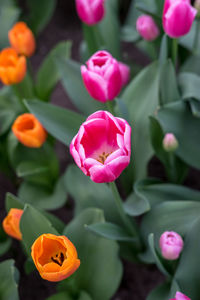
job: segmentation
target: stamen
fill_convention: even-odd
[[[104,164],[104,163],[107,158],[112,152],[107,154],[104,152],[103,151],[102,155],[99,155],[99,159],[96,160],[98,161],[103,164]]]
[[[56,258],[52,257],[51,258],[52,261],[60,266],[62,266],[62,265],[64,261],[64,255],[61,251],[58,258],[58,254],[55,255]]]

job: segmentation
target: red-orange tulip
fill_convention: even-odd
[[[23,80],[26,74],[26,58],[23,56],[19,56],[16,51],[12,48],[4,48],[0,53],[0,78],[5,85],[17,84]]]
[[[32,56],[35,50],[36,45],[34,36],[32,32],[26,24],[27,23],[21,22],[19,22],[15,24],[9,32],[8,35],[11,46],[20,54],[24,55],[28,57]]]
[[[71,275],[77,270],[80,265],[80,261],[78,258],[76,249],[72,242],[68,238],[64,236],[58,236],[51,234],[44,234],[37,238],[32,247],[31,255],[36,267],[40,274],[43,279],[54,282],[60,281],[65,279]]]
[[[26,146],[32,148],[38,148],[42,146],[42,145],[45,141],[47,136],[47,132],[46,131],[41,124],[36,118],[33,114],[27,113],[20,115],[15,121],[12,126],[12,130],[14,134],[21,143]]]
[[[4,219],[2,223],[3,228],[6,233],[12,237],[19,240],[22,240],[22,235],[20,231],[20,220],[23,213],[23,210],[19,209],[11,208],[7,216]]]

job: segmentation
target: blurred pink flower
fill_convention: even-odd
[[[175,298],[169,300],[192,300],[190,298],[180,292],[176,292]]]
[[[130,161],[131,149],[131,128],[127,122],[123,119],[115,117],[110,113],[106,111],[97,111],[88,117],[86,121],[81,126],[77,134],[73,139],[70,146],[70,152],[79,168],[95,182],[100,183],[107,182],[111,182],[118,178],[123,170],[127,167]]]
[[[171,231],[166,231],[161,235],[160,240],[159,242],[162,255],[165,259],[170,260],[177,260],[183,248],[184,244],[182,238],[178,233]]]
[[[104,4],[104,0],[76,0],[76,5],[77,13],[79,17],[82,21],[83,22],[90,26],[93,25],[97,24],[99,22],[103,19],[105,12]]]
[[[167,133],[164,138],[163,141],[163,148],[166,150],[164,151],[171,152],[175,151],[178,147],[178,142],[176,138],[173,133]]]
[[[148,41],[152,41],[156,39],[159,35],[160,33],[160,31],[157,25],[152,17],[148,15],[141,15],[137,20],[136,24],[136,28],[138,32],[144,39]]]

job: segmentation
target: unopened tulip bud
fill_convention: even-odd
[[[197,13],[197,11],[191,4],[190,0],[165,0],[163,15],[163,24],[164,30],[169,37],[174,38],[178,38],[187,34],[190,30],[194,20]]]
[[[90,26],[98,23],[103,19],[105,12],[104,4],[104,0],[76,0],[76,5],[77,13],[79,17],[82,21],[83,22]]]
[[[190,298],[180,292],[176,292],[175,298],[169,300],[192,300]]]
[[[159,35],[160,33],[159,29],[154,20],[151,16],[147,15],[141,15],[137,20],[136,24],[136,28],[138,32],[144,39],[148,41],[152,41],[156,39]]]
[[[20,222],[23,212],[23,210],[14,208],[11,208],[7,216],[4,219],[2,223],[3,228],[6,233],[10,236],[16,239],[21,240],[22,240],[22,235],[20,229]]]
[[[172,231],[166,231],[161,235],[159,243],[162,255],[165,259],[170,260],[174,260],[178,259],[181,252],[183,248],[184,244],[184,243],[181,236],[177,233]]]
[[[163,141],[163,149],[164,147],[165,151],[170,152],[174,152],[178,147],[178,142],[175,136],[173,136],[175,135],[171,133],[167,133],[164,138]]]

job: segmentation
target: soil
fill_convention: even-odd
[[[62,40],[73,40],[72,55],[72,59],[79,60],[79,47],[82,37],[81,24],[76,15],[74,1],[58,0],[56,9],[51,21],[39,37],[37,43],[37,51],[31,60],[35,72],[46,55],[52,47]],[[128,262],[123,262],[124,266],[124,275],[119,289],[112,300],[144,300],[150,291],[164,280],[164,278],[155,266],[147,266],[139,265]],[[7,254],[0,258],[0,261],[10,258],[14,258],[16,262],[16,266],[19,270],[21,275],[19,283],[19,292],[21,300],[44,300],[56,292],[56,284],[42,280],[36,270],[27,276],[23,268],[25,257],[19,246],[18,242],[13,240],[12,248]],[[5,215],[4,201],[6,192],[10,192],[16,195],[16,189],[6,176],[0,173],[0,220],[1,222]],[[52,103],[71,109],[75,109],[60,83],[59,82],[52,96]],[[56,148],[60,161],[61,172],[63,172],[68,164],[73,161],[67,148],[57,141]],[[164,171],[160,162],[154,157],[149,164],[149,175],[158,178],[164,179]],[[130,44],[123,44],[123,49],[129,53],[131,60],[145,63],[149,62]],[[53,212],[58,216],[66,223],[72,218],[73,203],[70,200],[70,205]],[[199,172],[195,170],[191,170],[185,184],[194,188],[200,189],[200,179]]]

